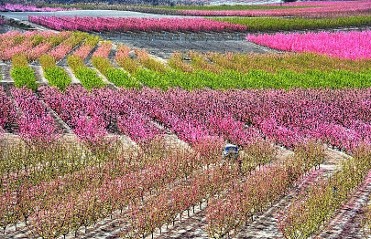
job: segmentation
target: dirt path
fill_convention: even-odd
[[[208,236],[206,229],[207,224],[206,219],[205,210],[202,210],[190,217],[186,217],[173,227],[169,228],[169,231],[165,231],[160,235],[154,238],[160,239],[177,238],[181,239],[182,238],[206,239]]]
[[[1,65],[2,77],[2,78],[1,82],[4,83],[14,83],[14,82],[10,75],[11,66],[9,64],[5,64],[5,63]]]
[[[276,52],[276,51],[255,44],[244,40],[232,40],[218,41],[214,40],[202,41],[186,41],[174,40],[170,41],[166,40],[158,40],[154,41],[148,40],[114,40],[124,44],[132,48],[145,48],[149,53],[160,57],[166,59],[170,57],[172,53],[177,52],[187,52],[191,50],[202,52],[228,52],[251,53],[263,53]]]

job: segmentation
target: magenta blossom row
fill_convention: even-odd
[[[255,43],[279,50],[299,52],[312,52],[340,58],[351,59],[355,60],[358,59],[371,59],[371,49],[370,45],[371,39],[371,30],[365,31],[334,32],[325,32],[289,33],[288,34],[282,33],[270,34],[252,35],[248,35],[246,39]]]
[[[81,117],[98,118],[100,122],[96,129],[111,131],[128,135],[134,140],[149,139],[168,130],[176,134],[183,140],[192,144],[196,144],[206,138],[227,139],[237,144],[245,145],[257,138],[267,138],[278,144],[288,147],[293,147],[308,139],[316,139],[344,150],[350,151],[362,142],[371,143],[371,119],[368,112],[371,105],[370,97],[371,93],[370,89],[360,90],[294,90],[290,91],[268,90],[259,91],[243,90],[225,91],[201,90],[190,92],[178,89],[170,90],[166,92],[146,88],[140,91],[102,89],[89,92],[79,87],[70,87],[65,94],[51,88],[42,89],[42,95],[46,102],[73,128],[78,128],[77,122]]]
[[[29,16],[29,21],[57,30],[69,30],[92,31],[102,32],[103,31],[167,31],[171,32],[184,31],[198,32],[203,31],[215,31],[219,32],[226,31],[244,31],[248,28],[244,26],[235,24],[219,22],[207,19],[199,18],[120,18],[98,17],[100,18],[92,17],[58,17],[36,16]]]
[[[15,108],[11,100],[7,95],[5,91],[1,88],[0,89],[0,133],[4,132],[4,129],[10,127],[12,123],[13,123],[16,116]]]
[[[371,106],[371,89],[333,90],[293,90],[289,91],[273,90],[233,90],[229,91],[199,90],[190,92],[179,89],[173,89],[166,92],[146,88],[142,90],[115,90],[107,88],[88,91],[81,87],[77,86],[69,88],[63,93],[54,88],[46,87],[41,88],[40,97],[70,126],[77,136],[83,140],[94,143],[109,133],[120,134],[128,136],[138,143],[145,143],[157,136],[169,132],[174,133],[181,139],[193,145],[208,139],[212,139],[218,141],[227,139],[235,144],[246,145],[259,138],[268,139],[277,144],[292,148],[309,139],[319,140],[343,150],[350,151],[362,143],[371,144],[371,117],[369,113]],[[15,103],[11,103],[5,93],[0,94],[0,98],[3,103],[0,118],[0,122],[3,129],[15,123],[19,125],[19,134],[28,141],[43,139],[51,142],[60,132],[54,120],[35,94],[25,89],[12,89],[11,93]]]
[[[14,99],[15,108],[17,112],[17,118],[16,122],[18,126],[19,135],[27,142],[32,143],[50,143],[57,139],[61,132],[51,115],[38,99],[36,95],[32,91],[28,89],[20,89],[13,88],[11,91],[12,98]]]

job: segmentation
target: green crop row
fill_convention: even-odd
[[[191,60],[190,63],[183,61],[183,57],[182,54],[178,53],[173,54],[169,61],[170,66],[181,71],[190,72],[194,70],[205,70],[215,72],[219,72],[225,70],[233,70],[244,73],[254,70],[261,70],[273,73],[283,70],[288,70],[302,73],[309,70],[316,70],[329,72],[339,69],[355,72],[363,72],[371,69],[371,60],[352,60],[335,58],[323,55],[308,53],[301,53],[299,54],[293,53],[275,54],[277,53],[267,54],[237,54],[229,53],[225,54],[217,53],[210,53],[204,54],[193,52],[189,52],[188,54]]]
[[[266,88],[280,88],[284,89],[297,88],[362,88],[371,86],[371,61],[364,60],[360,61],[356,61],[337,59],[315,54],[270,54],[266,55],[250,54],[220,54],[216,53],[202,54],[193,52],[189,52],[190,62],[183,61],[183,56],[179,53],[174,54],[170,59],[167,66],[161,64],[162,67],[154,67],[153,59],[146,56],[144,52],[138,52],[138,58],[132,59],[124,54],[118,61],[121,66],[132,74],[139,82],[148,87],[166,89],[173,87],[179,87],[190,90],[201,88],[223,89]]]
[[[325,29],[343,27],[354,27],[371,26],[371,15],[361,15],[359,16],[336,17],[334,18],[313,18],[295,17],[291,18],[275,17],[237,17],[215,18],[211,18],[214,20],[231,23],[243,25],[247,26],[249,31],[255,32],[258,31],[275,31],[304,30]]]
[[[56,65],[56,61],[55,60],[52,56],[48,55],[44,55],[40,57],[39,61],[44,71],[44,75],[50,85],[58,88],[63,91],[64,90],[71,84],[71,80],[67,73],[65,72],[63,68]]]
[[[55,47],[62,43],[64,41],[65,41],[70,38],[72,34],[70,33],[72,32],[62,32],[62,33],[52,36],[48,38],[47,39],[46,41],[50,43],[53,47]]]
[[[128,73],[122,69],[113,67],[107,58],[97,57],[93,57],[92,60],[94,67],[98,69],[103,75],[107,77],[108,80],[114,84],[119,87],[133,88],[137,88],[141,86],[139,82],[135,79],[132,77],[130,77]]]
[[[88,45],[92,47],[95,47],[98,43],[100,39],[100,37],[98,36],[92,35],[88,35],[86,38],[86,39],[84,43],[84,44]]]
[[[85,40],[89,35],[88,33],[82,32],[73,32],[71,36],[67,39],[66,38],[65,43],[66,45],[75,46],[79,44]]]
[[[33,70],[28,64],[27,57],[23,55],[17,55],[12,58],[12,61],[11,76],[14,81],[14,85],[19,88],[24,87],[34,90],[38,89],[37,88],[36,77]]]
[[[105,86],[105,84],[102,80],[92,68],[86,67],[82,59],[76,56],[73,55],[68,57],[67,62],[68,64],[72,69],[77,78],[79,79],[83,87],[84,87],[89,90],[93,89],[94,88],[99,88]]]
[[[331,88],[335,89],[342,88],[358,88],[371,87],[371,71],[359,73],[341,70],[336,70],[329,72],[324,72],[316,70],[310,70],[304,73],[298,73],[286,70],[283,70],[276,73],[270,73],[259,70],[253,70],[247,73],[241,73],[234,71],[223,71],[219,73],[214,73],[207,71],[195,71],[191,73],[186,73],[179,71],[169,71],[165,73],[161,73],[145,69],[139,69],[135,75],[136,79],[148,87],[166,89],[173,87],[178,87],[189,90],[201,88],[223,89],[268,88],[280,89],[301,88]]]

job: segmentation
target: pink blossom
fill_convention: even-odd
[[[193,32],[206,31],[227,31],[231,30],[236,31],[242,31],[246,30],[246,27],[241,25],[221,22],[200,18],[108,18],[98,17],[100,18],[88,17],[58,17],[36,16],[29,16],[29,21],[57,30],[69,30],[92,31],[100,32],[105,31],[119,31],[123,32],[128,31],[168,31],[172,32],[181,31],[189,31]]]
[[[272,48],[285,51],[306,52],[313,52],[327,55],[335,57],[355,60],[358,59],[371,59],[371,49],[370,45],[371,39],[371,31],[366,31],[333,32],[322,32],[316,33],[308,32],[303,34],[301,33],[277,33],[272,35],[268,34],[254,35],[248,35],[246,40]]]

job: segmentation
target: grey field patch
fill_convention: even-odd
[[[259,46],[250,42],[246,41],[235,40],[227,41],[168,41],[158,40],[154,41],[136,40],[123,40],[119,41],[131,47],[140,48],[145,48],[151,54],[164,58],[169,58],[173,52],[187,52],[191,50],[202,52],[220,52],[222,53],[227,52],[250,53],[261,53],[274,52],[267,48]]]

